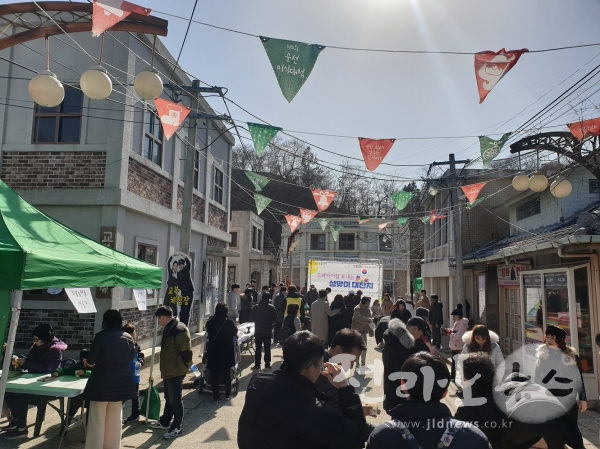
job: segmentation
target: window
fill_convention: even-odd
[[[388,237],[385,235],[380,235],[379,238],[379,251],[386,251],[391,252],[392,250],[392,240]]]
[[[33,143],[79,143],[81,127],[83,94],[81,90],[72,88],[65,87],[65,96],[63,101],[60,105],[50,108],[40,106],[36,104],[34,112],[34,122]]]
[[[264,232],[260,229],[258,229],[257,232],[257,241],[258,249],[261,250],[262,250],[262,232]]]
[[[340,234],[339,237],[339,250],[354,250],[355,248],[355,238],[354,234]]]
[[[139,243],[137,250],[137,258],[146,262],[150,264],[156,265],[157,257],[157,247],[153,245],[143,244]],[[146,290],[147,298],[154,298],[154,290],[148,289]]]
[[[528,201],[521,205],[517,207],[517,221],[519,221],[541,213],[540,197],[535,198],[535,199]]]
[[[223,204],[223,193],[224,177],[223,172],[215,167],[214,170],[214,183],[213,200],[219,203],[219,204]]]
[[[230,232],[231,238],[231,242],[229,246],[232,248],[236,248],[238,247],[237,236],[238,238],[237,232]]]
[[[143,156],[158,165],[162,166],[163,133],[162,127],[158,118],[152,111],[146,110],[144,114],[144,131],[143,152]]]
[[[252,249],[259,249],[258,246],[257,238],[258,236],[258,229],[256,226],[252,226]]]
[[[310,249],[313,250],[325,250],[325,234],[312,234],[311,237],[311,244]]]
[[[589,182],[589,193],[600,193],[600,180],[596,179],[590,179]]]
[[[196,152],[194,163],[194,178],[193,182],[194,186],[195,189],[200,190],[199,181],[200,161],[200,153],[197,149]]]
[[[236,283],[236,266],[228,266],[228,275],[227,284],[226,288],[229,290],[230,289],[232,284]]]

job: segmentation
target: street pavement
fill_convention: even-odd
[[[142,422],[123,425],[123,433],[122,448],[155,448],[188,449],[201,444],[214,449],[229,449],[237,447],[237,424],[244,404],[245,392],[249,381],[255,371],[250,370],[254,363],[254,357],[244,353],[242,360],[242,372],[240,380],[240,393],[229,402],[214,403],[211,393],[199,395],[197,388],[184,390],[185,417],[183,423],[183,435],[175,440],[165,440],[163,436],[164,430],[154,430]],[[365,395],[363,402],[375,402],[376,398],[383,396],[383,368],[381,360],[381,350],[376,349],[374,339],[369,339],[368,344],[367,361],[370,371],[362,372],[351,371],[352,376],[360,382],[359,390]],[[59,418],[56,412],[48,407],[41,437],[24,440],[7,441],[0,438],[0,448],[47,449],[57,449],[59,438]],[[591,411],[582,415],[579,421],[586,443],[586,448],[599,448],[600,413]],[[80,449],[84,447],[84,434],[81,425],[68,431],[61,449]],[[282,352],[280,346],[273,346],[272,351],[272,370],[276,369],[282,364]],[[451,384],[449,395],[444,400],[453,413],[456,409],[455,385]],[[374,425],[384,423],[389,417],[383,412],[378,418],[367,418]],[[142,382],[139,389],[145,389],[148,384],[149,369],[145,368],[142,372]],[[28,417],[31,425],[35,419],[35,408],[30,408]],[[129,416],[130,404],[126,403],[123,416]],[[199,348],[195,347],[195,360],[200,361]],[[155,379],[159,379],[158,363],[155,367]],[[190,384],[194,379],[192,374],[186,381]],[[1,419],[0,426],[4,425],[7,420]],[[157,388],[162,391],[162,385],[159,381]],[[161,391],[161,400],[164,407],[164,398]],[[33,434],[32,426],[29,435]]]

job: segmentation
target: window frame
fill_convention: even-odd
[[[600,179],[590,179],[588,180],[589,188],[588,193],[592,194],[596,194],[600,193]]]
[[[136,251],[135,258],[139,260],[143,260],[144,262],[149,263],[156,265],[158,260],[158,246],[155,244],[143,242],[136,242]],[[154,262],[150,262],[146,260],[144,251],[144,258],[139,257],[141,247],[142,248],[146,249],[150,248],[154,250]],[[155,296],[154,290],[147,290],[147,298],[154,298]]]
[[[43,107],[37,104],[36,103],[33,112],[33,123],[31,141],[32,144],[48,145],[57,144],[81,144],[83,117],[83,103],[84,95],[81,90],[70,86],[65,86],[65,91],[75,91],[80,93],[81,97],[81,103],[79,113],[65,113],[60,111],[64,105],[64,100],[59,105],[55,107],[56,111],[50,112],[39,112]],[[60,141],[59,138],[62,118],[79,118],[79,136],[77,141]],[[36,141],[37,131],[37,124],[39,118],[50,118],[55,117],[54,141]],[[44,108],[48,110],[52,108]]]
[[[238,248],[238,232],[236,231],[230,231],[231,238],[231,242],[229,245],[230,248]]]
[[[341,250],[348,251],[352,251],[356,250],[356,238],[354,233],[343,233],[339,234],[338,249]],[[352,246],[350,249],[348,246],[348,239],[350,235],[352,238]],[[342,245],[343,240],[346,240],[344,246],[343,248]]]
[[[144,110],[144,116],[142,126],[142,141],[141,156],[145,159],[157,165],[162,168],[164,161],[164,156],[165,138],[163,129],[159,118],[155,115],[151,109],[148,108]],[[151,157],[147,157],[145,149],[146,139],[149,139],[152,143],[152,152]],[[158,129],[158,136],[147,130],[147,120],[148,116],[153,121],[152,128],[153,130]],[[156,145],[160,145],[160,163],[157,163],[154,159]]]
[[[224,189],[224,172],[215,165],[213,168],[213,193],[212,197],[213,201],[217,202],[218,204],[223,205]],[[220,174],[220,186],[218,183],[218,174]]]
[[[538,196],[534,199],[527,201],[520,205],[516,207],[516,222],[521,221],[536,215],[541,214],[541,197]],[[538,211],[534,211],[534,207],[536,207]]]
[[[326,250],[326,234],[324,233],[315,233],[311,235],[310,248],[311,250],[322,251]],[[315,246],[315,237],[318,238],[317,244]],[[322,238],[322,246],[321,243],[321,236]]]
[[[378,251],[381,252],[392,252],[393,250],[393,242],[392,238],[391,238],[386,235],[379,235],[378,242]],[[383,241],[384,238],[388,238],[386,242]],[[386,247],[389,243],[389,249],[386,249]]]

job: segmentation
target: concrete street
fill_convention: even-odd
[[[237,423],[243,407],[246,387],[254,372],[250,369],[255,357],[245,354],[242,361],[242,375],[240,381],[240,394],[229,402],[213,403],[212,394],[199,395],[196,389],[184,390],[185,415],[184,420],[184,435],[174,440],[165,440],[162,436],[163,430],[154,430],[141,422],[124,425],[122,448],[158,448],[187,449],[202,444],[210,444],[210,449],[229,449],[237,447]],[[57,449],[59,438],[59,419],[57,413],[48,408],[45,424],[42,428],[42,435],[35,439],[10,441],[0,440],[0,448],[42,449]],[[366,397],[375,398],[383,395],[383,368],[377,369],[377,361],[382,359],[380,350],[375,349],[375,339],[369,339],[367,363],[375,368],[371,373],[354,373],[354,377],[359,381]],[[600,413],[589,411],[580,417],[579,423],[586,442],[586,448],[599,448]],[[78,426],[68,432],[62,445],[62,449],[79,449],[84,447],[82,426]],[[278,368],[282,361],[281,347],[272,347],[272,369]],[[455,408],[455,389],[452,383],[450,393],[444,401],[454,413]],[[369,418],[370,422],[376,425],[385,422],[389,417],[383,412],[378,418]],[[142,370],[142,389],[147,388],[149,369]],[[29,423],[33,424],[35,417],[35,408],[29,408]],[[126,404],[123,417],[129,416],[130,404]],[[196,346],[195,353],[196,361],[201,360]],[[1,419],[0,425],[4,425],[7,420]],[[162,405],[164,406],[164,399],[161,392]],[[158,364],[155,368],[158,377]],[[29,435],[33,434],[32,426]],[[193,375],[188,380],[193,381]],[[158,383],[159,391],[162,385]]]

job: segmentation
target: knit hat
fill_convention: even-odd
[[[563,329],[553,325],[548,325],[545,331],[545,335],[550,335],[554,336],[558,339],[566,340],[566,333]]]
[[[451,315],[457,315],[462,317],[463,315],[463,311],[461,309],[458,308],[454,309],[451,313]]]

